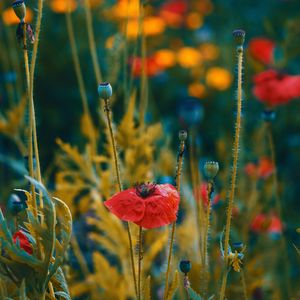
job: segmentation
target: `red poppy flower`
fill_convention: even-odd
[[[150,77],[154,76],[161,72],[162,70],[160,66],[157,63],[154,57],[148,57],[147,59],[146,57],[145,64],[146,74]],[[133,69],[133,73],[134,77],[140,77],[142,74],[142,69],[143,65],[142,62],[142,58],[138,57],[137,57],[130,59],[130,61],[129,61]]]
[[[273,55],[274,53],[275,45],[274,41],[271,40],[266,38],[255,38],[250,41],[248,48],[249,54],[255,59],[267,65],[274,63],[274,59]]]
[[[266,232],[270,234],[281,234],[283,229],[283,225],[279,217],[274,214],[268,215],[261,213],[257,215],[256,215],[252,221],[250,227],[253,232],[258,233]]]
[[[300,75],[289,75],[280,73],[274,70],[268,70],[254,76],[254,81],[255,85],[253,91],[254,95],[262,102],[269,106],[273,106],[285,104],[291,100],[295,98],[300,97]]]
[[[160,13],[160,16],[164,19],[167,24],[171,26],[178,27],[182,25],[184,19],[184,15],[187,11],[187,2],[183,0],[171,0],[162,5]]]
[[[134,187],[118,193],[108,200],[104,202],[104,205],[115,215],[123,221],[129,221],[148,229],[160,227],[172,223],[176,220],[180,197],[175,187],[169,184],[156,185],[154,184],[141,184]]]
[[[244,170],[247,175],[253,178],[267,179],[268,177],[272,175],[275,169],[275,168],[272,162],[269,158],[265,157],[263,157],[259,160],[258,164],[250,163],[246,164]]]
[[[13,235],[13,241],[16,245],[17,241],[18,241],[20,248],[24,250],[29,254],[32,254],[33,252],[32,246],[29,241],[28,238],[25,233],[24,233],[20,230]]]

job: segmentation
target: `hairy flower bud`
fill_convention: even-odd
[[[187,131],[185,130],[180,130],[178,134],[179,140],[181,141],[185,141],[187,138]]]
[[[214,179],[214,178],[217,174],[219,170],[219,166],[218,162],[213,161],[209,161],[205,163],[204,168],[204,172],[205,176],[209,179]]]

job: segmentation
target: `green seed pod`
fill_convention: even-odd
[[[7,206],[9,212],[14,216],[15,216],[26,208],[25,205],[18,196],[19,195],[13,194],[9,197],[9,198]]]
[[[233,36],[235,41],[238,46],[242,46],[244,42],[245,38],[245,31],[240,29],[238,29],[233,31]]]
[[[213,161],[209,161],[205,163],[204,168],[204,173],[208,180],[209,179],[214,179],[214,178],[217,174],[219,170],[219,166],[218,162]]]
[[[181,141],[185,141],[187,138],[187,131],[185,130],[180,130],[178,134],[179,140]]]
[[[12,7],[16,15],[20,20],[22,22],[24,22],[26,14],[26,6],[24,2],[24,0],[17,0],[12,3]]]
[[[179,264],[179,267],[180,271],[186,275],[191,269],[191,262],[188,260],[181,260]]]
[[[98,91],[99,97],[106,100],[110,98],[112,95],[112,88],[110,84],[111,83],[105,82],[104,83],[100,83],[98,87]]]

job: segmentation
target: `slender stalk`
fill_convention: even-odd
[[[240,273],[241,275],[241,279],[243,290],[244,299],[247,300],[248,300],[247,291],[246,283],[245,279],[245,275],[243,270],[242,268]]]
[[[204,273],[204,286],[203,293],[204,299],[205,299],[207,295],[208,283],[209,270],[208,253],[208,242],[210,225],[211,205],[211,201],[212,201],[211,197],[213,190],[213,185],[214,185],[213,181],[209,181],[208,184],[207,188],[208,202],[206,214],[205,226],[204,245]]]
[[[34,84],[34,79],[37,56],[39,43],[39,39],[41,26],[43,7],[43,0],[38,0],[37,19],[35,29],[35,40],[31,59],[30,70],[30,85],[29,92],[30,98],[29,96],[30,106],[30,122],[32,122],[32,129],[33,141],[35,156],[36,162],[37,178],[39,182],[42,182],[39,156],[38,143],[36,127],[35,113],[33,96]],[[55,298],[53,287],[50,281],[48,285],[49,287],[50,295]],[[43,208],[43,203],[42,194],[40,194],[39,201],[39,205],[42,210]],[[43,255],[43,249],[40,248],[41,257]],[[41,221],[43,224],[43,216],[41,216]],[[45,294],[44,292],[43,298],[45,298]],[[26,40],[26,34],[25,37]]]
[[[233,164],[231,178],[231,183],[229,195],[229,199],[227,211],[227,215],[225,231],[224,252],[224,257],[225,269],[228,264],[228,257],[229,241],[230,231],[232,212],[234,201],[236,185],[237,172],[237,168],[239,153],[239,145],[241,125],[242,96],[242,76],[243,54],[243,47],[241,46],[237,52],[238,58],[238,69],[237,92],[237,111],[235,129],[235,136],[233,148]],[[220,300],[224,300],[227,281],[227,272],[224,272],[223,276],[222,285],[220,296]]]
[[[139,230],[139,239],[138,256],[138,300],[141,300],[141,267],[143,255],[142,252],[142,228],[140,225]]]
[[[175,230],[176,221],[172,223],[171,236],[169,247],[169,250],[166,275],[165,281],[164,300],[167,299],[168,292],[169,286],[169,276],[171,264],[173,246],[174,242]],[[182,166],[183,160],[183,156],[185,148],[185,141],[181,139],[178,156],[177,163],[177,167],[175,179],[176,179],[176,184],[177,190],[180,196],[181,176]]]
[[[122,191],[122,185],[119,166],[118,158],[117,154],[116,145],[115,139],[112,127],[112,121],[109,102],[109,99],[105,99],[104,102],[104,109],[107,121],[107,125],[108,127],[111,140],[111,144],[113,151],[114,161],[119,191]],[[134,262],[133,247],[131,231],[129,222],[126,222],[125,224],[128,236],[131,264],[133,276],[134,284],[135,291],[138,298],[138,289],[136,275]]]
[[[267,123],[266,125],[268,141],[269,146],[270,150],[272,165],[274,166],[273,181],[273,187],[276,209],[279,217],[282,219],[282,207],[279,194],[278,187],[278,178],[276,164],[276,157],[275,146],[272,131],[271,123]],[[284,263],[284,279],[286,287],[286,290],[288,299],[291,294],[291,289],[289,277],[288,273],[289,259],[287,252],[286,241],[284,234],[281,239],[280,246],[282,250],[282,256]]]
[[[31,106],[30,95],[30,79],[29,62],[27,46],[26,33],[26,25],[24,25],[23,32],[23,50],[25,69],[26,83],[26,87],[27,95],[29,103],[29,122],[28,143],[28,165],[29,173],[30,177],[34,178],[33,154],[33,139],[32,135],[33,127],[33,119]],[[30,184],[32,199],[33,215],[34,215],[36,219],[38,214],[37,211],[37,206],[36,199],[35,188],[33,184]],[[38,239],[37,238],[37,243],[39,243]],[[39,245],[38,248],[40,248]]]
[[[68,10],[68,12],[64,15],[66,16],[66,20],[67,30],[71,48],[72,58],[74,66],[80,94],[84,113],[87,117],[90,124],[89,128],[90,127],[92,131],[91,133],[90,140],[92,146],[93,152],[93,154],[96,154],[97,148],[96,134],[94,128],[88,104],[88,100],[85,86],[84,82],[77,49],[74,31],[70,10]]]
[[[85,0],[84,3],[85,12],[86,18],[86,24],[88,35],[90,53],[92,58],[93,67],[97,83],[98,84],[103,81],[102,80],[102,76],[100,66],[98,60],[97,50],[96,49],[95,36],[92,23],[92,16],[90,6],[90,0]]]

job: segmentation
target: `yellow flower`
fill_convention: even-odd
[[[180,65],[184,68],[191,68],[199,65],[202,61],[202,57],[200,52],[194,48],[188,47],[184,47],[180,49],[179,50],[177,56],[177,60],[179,64]]]
[[[77,9],[77,2],[74,0],[52,0],[49,5],[53,12],[54,11],[56,13],[64,13],[68,12],[69,9],[71,13],[72,12]]]
[[[211,67],[207,72],[206,77],[206,81],[207,85],[213,88],[218,90],[223,91],[229,88],[232,82],[232,76],[228,70],[218,67]]]
[[[9,8],[5,10],[4,9],[2,16],[4,24],[9,25],[15,25],[20,23],[20,20],[16,15],[13,9],[14,8]],[[33,11],[28,8],[26,8],[26,15],[25,20],[28,24],[29,23],[32,21],[33,17]]]
[[[139,0],[121,0],[114,6],[112,12],[115,17],[123,19],[128,18],[138,18],[140,11]]]
[[[166,49],[162,49],[160,50],[155,52],[154,57],[156,62],[160,67],[165,68],[169,68],[175,65],[176,61],[176,57],[174,52],[170,50]]]
[[[146,17],[142,25],[143,32],[145,36],[151,36],[161,34],[165,29],[165,23],[163,19],[159,17],[155,17],[154,16],[150,17]],[[133,19],[128,21],[127,26],[127,36],[129,39],[132,38],[136,38],[138,34],[138,32],[139,24],[138,19]]]

